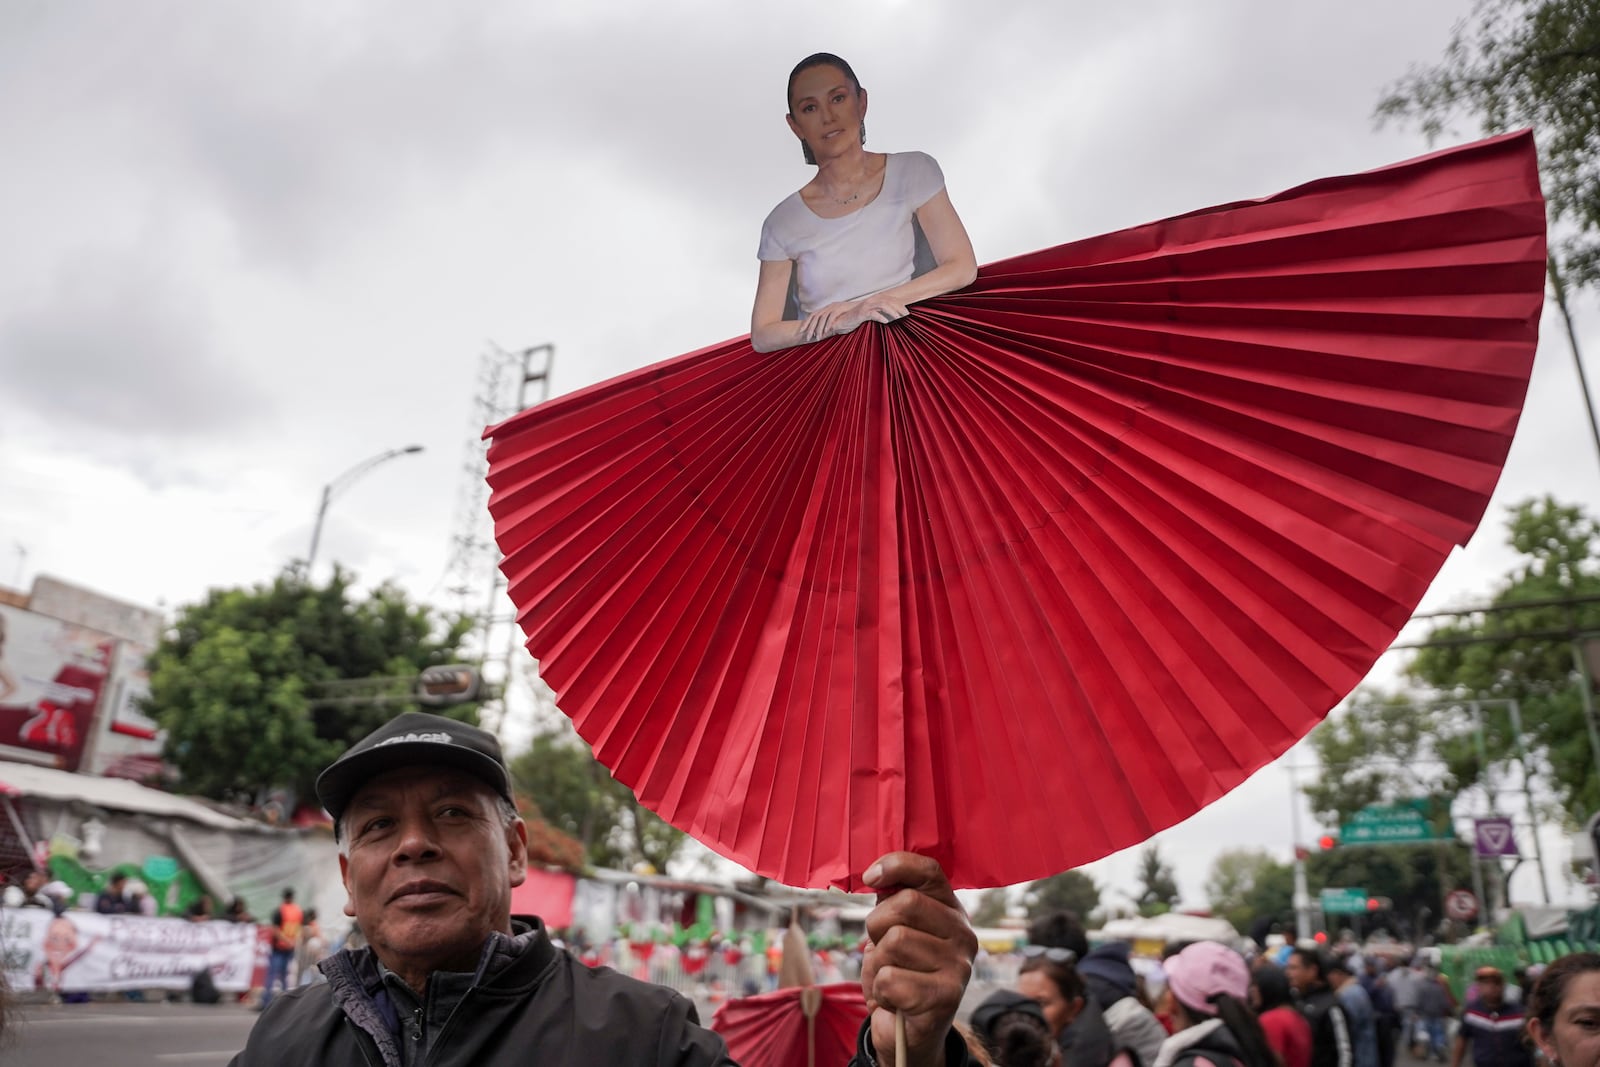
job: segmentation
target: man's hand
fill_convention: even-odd
[[[862,968],[863,993],[873,1010],[872,1037],[879,1063],[899,1067],[937,1067],[944,1062],[944,1045],[972,971],[978,943],[964,911],[937,862],[925,857],[900,851],[886,855],[868,869],[863,880],[879,893],[879,902],[867,918],[868,941]],[[895,1064],[895,1011],[905,1015],[908,1064]]]

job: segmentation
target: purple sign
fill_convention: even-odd
[[[1521,858],[1514,836],[1512,818],[1495,816],[1474,819],[1475,854],[1481,858],[1507,857]]]

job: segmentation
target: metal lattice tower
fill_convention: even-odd
[[[509,352],[492,343],[480,360],[470,436],[464,453],[450,559],[446,572],[447,591],[456,599],[456,612],[474,622],[463,649],[476,661],[494,696],[479,707],[482,725],[504,737],[510,703],[523,689],[518,680],[527,680],[535,714],[553,710],[553,704],[522,644],[509,601],[488,509],[487,456],[482,430],[548,398],[555,346],[547,343]]]

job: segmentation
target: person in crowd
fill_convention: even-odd
[[[1565,955],[1547,965],[1534,983],[1527,999],[1526,1027],[1529,1038],[1547,1063],[1561,1067],[1600,1067],[1600,954],[1586,952]]]
[[[1379,1067],[1392,1067],[1397,1050],[1400,1021],[1389,981],[1389,968],[1384,959],[1377,956],[1370,956],[1365,958],[1356,979],[1367,994],[1374,1012]]]
[[[1111,942],[1093,948],[1078,964],[1078,971],[1083,975],[1089,994],[1101,1007],[1115,1045],[1130,1050],[1141,1067],[1150,1067],[1168,1032],[1137,994],[1138,980],[1130,962],[1130,946],[1125,942]]]
[[[299,985],[307,985],[322,978],[316,966],[329,955],[328,942],[321,929],[316,909],[306,909],[296,954],[296,971]]]
[[[1346,958],[1337,958],[1328,965],[1328,982],[1337,995],[1349,1027],[1354,1067],[1380,1067],[1376,1012],[1367,991],[1355,976],[1351,962]]]
[[[1473,974],[1477,993],[1468,999],[1461,1013],[1459,1026],[1451,1057],[1451,1067],[1462,1067],[1469,1049],[1474,1067],[1533,1067],[1532,1051],[1523,1040],[1524,1016],[1523,1005],[1505,998],[1505,976],[1498,967],[1482,965]]]
[[[1061,1062],[1061,1052],[1039,1002],[1011,990],[997,990],[980,1003],[970,1016],[972,1029],[993,1061],[1005,1067],[1054,1067]]]
[[[1285,974],[1296,995],[1298,1007],[1310,1025],[1312,1038],[1311,1067],[1353,1067],[1353,1051],[1348,1021],[1328,978],[1329,965],[1319,950],[1303,947],[1292,950],[1285,964]]]
[[[1065,1067],[1105,1067],[1116,1059],[1131,1065],[1133,1061],[1125,1045],[1120,1045],[1111,1031],[1098,998],[1088,995],[1088,986],[1074,964],[1089,954],[1087,935],[1076,913],[1061,909],[1036,918],[1028,927],[1028,944],[1023,948],[1024,960],[1018,989],[1044,1004],[1052,1031],[1061,1047]],[[1026,987],[1022,984],[1022,974],[1035,974]]]
[[[296,956],[304,920],[303,912],[295,902],[293,887],[283,889],[280,904],[271,915],[270,948],[265,988],[259,1007],[264,1011],[268,1008],[277,989],[287,991],[290,987],[289,973]]]
[[[1283,969],[1267,960],[1257,961],[1252,971],[1251,1003],[1268,1043],[1277,1054],[1284,1067],[1310,1067],[1311,1053],[1311,1030],[1309,1022],[1295,1007],[1293,993]]]
[[[1420,964],[1407,960],[1399,963],[1388,971],[1383,977],[1391,996],[1398,1027],[1396,1047],[1406,1046],[1415,1058],[1418,1051],[1419,1018],[1417,1008],[1420,989]]]
[[[231,900],[223,916],[226,921],[234,923],[244,923],[253,924],[257,921],[250,912],[244,900],[240,897],[235,896]]]
[[[154,897],[149,894],[147,885],[143,881],[131,878],[126,885],[126,891],[127,913],[149,917],[157,916],[158,907]]]
[[[96,897],[96,911],[101,914],[125,914],[129,910],[126,892],[128,879],[124,872],[113,872],[107,885]]]
[[[1162,1044],[1153,1067],[1281,1067],[1277,1057],[1247,1002],[1250,988],[1250,971],[1241,954],[1216,942],[1203,941],[1191,944],[1162,963],[1167,977],[1167,1002],[1176,1029]]]
[[[1443,1062],[1446,1055],[1446,1031],[1447,1021],[1457,1010],[1456,1000],[1445,979],[1435,968],[1427,967],[1422,974],[1418,986],[1418,1012],[1424,1036],[1423,1056]]]
[[[592,969],[552,945],[543,923],[511,920],[510,891],[527,877],[526,826],[517,814],[499,741],[487,731],[440,716],[408,711],[360,740],[318,777],[315,792],[333,820],[349,914],[360,922],[370,947],[333,955],[321,964],[325,981],[277,996],[258,1021],[232,1067],[437,1064],[491,1067],[523,1063],[725,1065],[730,1063],[722,1038],[699,1025],[692,1002],[669,989],[635,981],[606,969]],[[872,863],[861,877],[882,896],[868,918],[862,981],[864,994],[875,1007],[858,1034],[859,1063],[897,1062],[897,1067],[958,1067],[969,1062],[965,1041],[954,1023],[978,944],[959,902],[935,861],[894,852]],[[896,1009],[904,1022],[907,1057],[895,1061]]]
[[[1024,947],[1024,958],[1017,980],[1017,991],[1039,1003],[1054,1038],[1060,1046],[1064,1067],[1133,1067],[1134,1060],[1128,1051],[1116,1045],[1097,1002],[1089,996],[1083,979],[1074,966],[1075,953],[1067,947],[1031,945]]]
[[[210,921],[215,918],[214,907],[211,897],[203,894],[195,899],[186,910],[185,917],[192,922],[203,922]]]
[[[1022,951],[1022,967],[1016,978],[1018,993],[1037,1001],[1050,1027],[1051,1035],[1061,1047],[1061,1062],[1068,1067],[1134,1067],[1133,1054],[1117,1046],[1098,1003],[1091,998],[1074,963],[1074,951],[1053,945],[1027,945]]]
[[[18,898],[15,906],[47,908],[53,911],[58,910],[57,901],[44,891],[50,879],[48,872],[37,869],[29,869],[20,881]]]

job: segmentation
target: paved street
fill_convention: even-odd
[[[114,1002],[60,1005],[17,1005],[15,1029],[0,1042],[0,1062],[9,1067],[197,1067],[208,1064],[223,1067],[240,1048],[258,1015],[237,1004],[208,1005],[149,1003]]]

